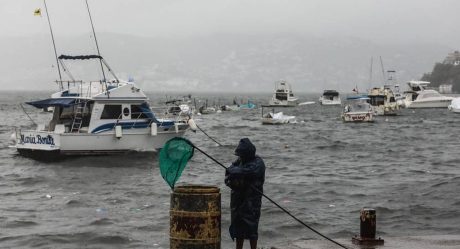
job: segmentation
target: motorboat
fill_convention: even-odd
[[[460,98],[454,98],[451,102],[451,103],[448,107],[449,110],[455,113],[460,113]]]
[[[76,56],[62,55],[57,58],[64,68],[66,60],[99,60],[106,70],[112,74],[114,80],[106,80],[90,81],[76,80],[66,67],[65,71],[71,80],[57,80],[59,90],[46,99],[26,102],[30,105],[40,109],[53,107],[52,119],[47,123],[37,124],[35,129],[28,130],[16,128],[14,135],[15,141],[14,147],[21,155],[35,157],[41,159],[50,159],[70,155],[92,155],[116,153],[131,151],[154,151],[163,147],[164,143],[174,137],[181,137],[189,127],[189,123],[194,121],[188,118],[184,119],[164,119],[157,117],[150,107],[148,96],[133,82],[120,80],[100,55],[82,55]]]
[[[324,94],[319,98],[319,103],[322,105],[341,105],[341,100],[339,94],[340,93],[335,90],[326,90],[322,93]]]
[[[252,109],[256,108],[256,103],[255,105],[252,101],[248,100],[246,104],[243,104],[239,105],[239,109],[242,110],[248,109]]]
[[[215,107],[209,106],[208,105],[208,101],[206,98],[205,103],[205,104],[198,108],[198,113],[203,114],[211,114],[216,113],[217,109]]]
[[[296,121],[296,116],[285,115],[283,112],[275,112],[275,106],[266,105],[262,107],[262,119],[261,117],[262,124],[267,124],[274,125],[292,123]],[[264,109],[265,109],[270,107],[270,111],[266,113],[264,113]]]
[[[262,124],[269,124],[273,125],[280,124],[285,124],[294,122],[296,117],[294,116],[292,116],[284,115],[283,112],[276,112],[278,113],[268,112],[270,113],[266,113],[262,118]]]
[[[219,108],[223,111],[236,111],[240,110],[240,106],[237,102],[235,98],[233,101],[233,104],[229,105],[223,105]]]
[[[189,116],[193,115],[193,110],[191,106],[190,105],[191,101],[189,96],[187,100],[185,96],[181,99],[172,99],[165,102],[166,106],[167,106],[167,110],[165,114],[168,116],[172,116],[189,115]]]
[[[427,89],[429,90],[423,90],[415,92],[416,91],[410,91],[406,92],[406,102],[405,106],[412,109],[417,108],[445,108],[449,106],[454,98],[442,95],[435,90]]]
[[[292,89],[290,84],[283,80],[280,81],[275,83],[275,92],[274,92],[271,100],[269,101],[269,105],[272,106],[289,107],[298,105],[298,98],[293,95]]]
[[[399,104],[397,103],[395,95],[389,85],[382,87],[377,87],[370,89],[368,93],[369,103],[372,107],[375,115],[397,115],[397,113],[400,108]]]
[[[373,122],[374,120],[374,112],[372,107],[368,102],[370,99],[367,97],[354,97],[350,98],[347,98],[347,103],[344,108],[342,114],[342,120],[345,122]]]

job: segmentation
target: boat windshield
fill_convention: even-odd
[[[370,100],[370,104],[374,106],[377,106],[384,105],[384,96],[378,95],[380,96],[369,96]]]
[[[282,100],[287,100],[288,98],[288,97],[287,93],[276,93],[275,97],[277,98],[275,99]]]
[[[355,102],[357,103],[352,103],[350,106],[350,111],[353,112],[365,112],[369,111],[370,107],[368,103],[364,102]]]

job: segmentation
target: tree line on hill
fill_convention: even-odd
[[[448,64],[440,63],[436,63],[434,67],[432,72],[424,74],[421,80],[431,82],[430,86],[434,87],[438,87],[442,84],[452,84],[452,88],[453,92],[460,92],[460,65]]]

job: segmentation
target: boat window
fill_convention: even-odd
[[[130,112],[129,108],[125,107],[123,110],[123,114],[124,116],[128,116],[130,113]]]
[[[275,97],[276,99],[281,100],[287,100],[287,96],[288,97],[286,93],[277,93]]]
[[[131,105],[131,119],[147,119],[148,117],[142,110],[141,106],[139,105]]]
[[[105,105],[101,115],[101,119],[117,119],[121,118],[121,105]]]
[[[370,100],[370,104],[374,106],[384,105],[384,96],[371,96]]]

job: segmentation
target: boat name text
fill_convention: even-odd
[[[23,143],[36,144],[40,144],[55,145],[54,140],[54,139],[51,135],[45,136],[37,135],[33,136],[33,135],[26,136],[22,134],[21,133],[20,139],[20,143],[25,144]]]

